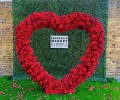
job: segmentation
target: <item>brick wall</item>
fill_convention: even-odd
[[[2,2],[0,2],[0,75],[10,75],[12,74],[13,62],[12,57],[13,59],[12,46],[12,10],[11,3],[7,2],[8,3]]]
[[[108,24],[108,34],[107,38],[108,36],[107,43],[108,41],[107,48],[107,75],[108,77],[113,76],[113,77],[118,76],[120,77],[120,0],[109,0],[109,7],[108,16],[109,18],[108,21],[109,19]]]
[[[107,48],[107,60],[106,58],[107,64],[107,69],[106,74],[107,72],[107,77],[114,77],[118,76],[120,77],[120,44],[120,11],[120,0],[109,0],[109,8],[108,15],[109,13],[108,26],[108,38],[107,43],[108,41]],[[11,4],[10,2],[2,3],[0,1],[0,75],[12,75],[13,62],[12,57],[13,59],[12,46],[13,48],[12,39],[12,9]]]

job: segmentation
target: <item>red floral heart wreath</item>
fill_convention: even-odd
[[[70,14],[66,15],[59,16],[52,12],[34,12],[31,14],[26,18],[25,18],[23,22],[22,20],[18,26],[16,26],[16,34],[15,38],[16,46],[16,50],[18,59],[26,73],[28,73],[33,81],[35,81],[44,88],[46,94],[65,94],[74,93],[75,91],[75,89],[78,85],[86,80],[86,78],[90,77],[94,72],[99,62],[98,62],[104,50],[104,37],[105,37],[104,33],[104,29],[101,23],[102,22],[99,22],[97,18],[93,18],[91,15],[79,12],[74,12]],[[58,80],[47,72],[44,68],[37,60],[34,54],[34,50],[31,48],[30,43],[30,39],[34,30],[40,29],[43,28],[49,28],[55,31],[55,32],[62,33],[62,34],[67,31],[79,28],[79,29],[86,30],[89,36],[90,40],[86,50],[86,54],[84,55],[80,58],[81,62],[82,63],[78,64],[75,68],[70,69],[70,72],[64,77],[59,80]]]

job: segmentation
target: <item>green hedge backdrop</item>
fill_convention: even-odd
[[[60,35],[52,30],[46,28],[42,28],[44,29],[34,31],[33,35],[31,39],[32,40],[31,45],[35,52],[34,53],[37,57],[38,61],[42,62],[41,63],[47,71],[58,79],[65,76],[69,71],[71,67],[72,68],[74,67],[80,62],[79,60],[81,56],[85,54],[85,50],[87,45],[89,41],[89,38],[86,32],[82,30],[78,30],[80,29],[65,32],[65,35],[68,35],[69,39],[69,48],[67,49],[50,49],[50,43],[49,43],[51,34],[52,35]],[[59,15],[65,14],[69,14],[73,12],[78,11],[90,14],[95,17],[98,17],[99,19],[102,23],[105,29],[105,33],[107,33],[108,10],[108,0],[14,0],[12,1],[13,13],[13,23],[14,37],[15,35],[15,26],[19,24],[20,20],[21,21],[30,14],[35,11],[41,12],[44,11],[50,11],[54,12]],[[106,80],[105,75],[106,77],[106,44],[105,46],[105,50],[100,60],[100,63],[94,74],[93,74],[91,78],[87,79],[87,81],[100,81],[105,82]],[[13,79],[16,80],[24,80],[29,79],[29,77],[23,70],[16,56],[15,46],[15,42],[13,40],[14,44],[14,66]]]

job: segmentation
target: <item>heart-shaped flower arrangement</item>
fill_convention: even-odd
[[[78,85],[86,80],[86,78],[90,77],[94,72],[99,62],[98,62],[101,56],[104,49],[104,37],[105,37],[104,33],[104,29],[101,23],[102,22],[99,22],[97,18],[93,18],[91,15],[79,12],[74,12],[70,14],[66,15],[59,16],[52,12],[34,12],[31,14],[26,18],[25,18],[23,22],[22,20],[18,26],[16,26],[16,36],[15,34],[16,50],[18,59],[26,73],[28,73],[33,81],[35,81],[44,88],[46,94],[65,94],[74,93],[75,91],[75,89]],[[70,72],[64,77],[59,80],[58,80],[47,72],[41,64],[40,66],[40,62],[38,62],[34,54],[34,50],[31,48],[30,43],[30,39],[34,30],[40,29],[42,28],[49,28],[59,33],[63,33],[69,30],[74,30],[78,28],[84,30],[88,33],[90,40],[86,50],[86,54],[84,55],[80,58],[81,62],[80,64],[76,64],[78,65],[74,68],[70,69]]]

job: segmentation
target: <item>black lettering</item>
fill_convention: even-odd
[[[59,41],[62,42],[62,40]]]
[[[54,42],[54,40],[51,40],[51,42]]]
[[[65,41],[68,42],[68,40]]]

